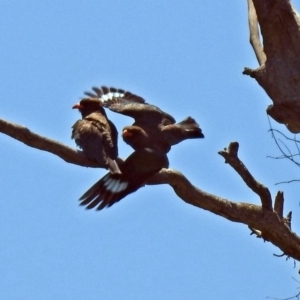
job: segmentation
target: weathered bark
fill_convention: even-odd
[[[248,0],[249,30],[250,28],[250,40],[259,63],[260,67],[254,70],[246,67],[243,73],[256,79],[259,84],[266,92],[273,102],[267,109],[267,113],[275,120],[280,123],[285,124],[292,133],[300,133],[300,28],[300,19],[299,15],[288,0]],[[260,28],[263,41],[263,47],[261,46],[257,21]]]
[[[208,193],[199,189],[190,183],[186,177],[178,171],[170,169],[164,169],[151,179],[147,184],[169,184],[174,190],[177,195],[185,202],[206,210],[225,218],[231,221],[246,224],[258,236],[280,248],[283,253],[300,261],[300,237],[291,231],[291,214],[289,213],[287,217],[283,217],[283,206],[284,200],[282,192],[278,192],[275,201],[273,210],[273,203],[269,190],[255,179],[238,157],[238,143],[230,143],[229,148],[218,153],[225,158],[225,162],[232,166],[236,172],[240,175],[249,188],[253,190],[260,198],[262,205],[257,205],[241,202],[234,202]],[[58,142],[49,139],[36,134],[26,128],[0,119],[0,132],[8,135],[32,147],[46,151],[57,155],[67,162],[88,167],[96,167],[97,165],[85,157],[79,152]]]
[[[16,124],[0,119],[0,132],[10,136],[22,142],[31,147],[35,148],[52,153],[60,157],[67,162],[75,164],[82,166],[91,167],[102,167],[95,162],[90,160],[80,151],[78,151],[63,144],[45,137],[39,135],[32,132],[27,128],[23,126]]]

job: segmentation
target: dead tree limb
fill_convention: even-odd
[[[16,124],[0,119],[0,132],[20,141],[29,146],[35,148],[52,153],[58,156],[67,162],[70,163],[88,167],[102,167],[97,163],[90,160],[81,152],[67,146],[61,143],[37,134],[32,132],[27,128],[20,125]]]
[[[218,153],[225,158],[225,163],[228,163],[242,178],[249,188],[253,190],[260,198],[263,208],[272,211],[272,200],[270,191],[253,177],[246,167],[240,160],[237,155],[239,146],[237,142],[232,142],[227,149]]]
[[[283,194],[278,194],[275,200],[275,210],[272,209],[272,200],[270,195],[268,189],[256,180],[254,178],[237,156],[238,152],[238,143],[231,143],[229,148],[219,152],[231,166],[235,169],[245,182],[261,199],[262,205],[256,205],[248,203],[231,201],[221,197],[203,191],[191,184],[185,176],[176,170],[168,169],[164,169],[153,177],[148,184],[169,184],[174,190],[177,196],[187,203],[208,211],[225,218],[231,221],[245,224],[256,230],[265,241],[269,241],[282,250],[284,254],[300,261],[300,238],[290,230],[291,214],[284,218],[283,215]],[[0,132],[8,135],[32,147],[55,154],[67,162],[88,167],[97,167],[94,163],[88,160],[75,150],[60,143],[36,134],[24,127],[0,119]]]
[[[260,66],[264,64],[266,60],[266,56],[263,50],[263,47],[260,38],[260,34],[257,17],[255,8],[253,2],[253,0],[248,0],[248,20],[250,35],[250,43],[254,50],[255,54]]]
[[[290,0],[248,0],[248,14],[250,34],[253,38],[254,48],[260,67],[256,69],[245,68],[243,73],[256,79],[258,83],[266,92],[273,102],[267,109],[267,113],[275,120],[280,123],[285,124],[292,133],[300,133],[300,57],[300,20],[299,15],[293,7]],[[267,59],[265,59],[260,48],[258,39],[259,35],[255,21],[255,16],[251,2],[253,2],[262,36],[263,44],[263,51]]]

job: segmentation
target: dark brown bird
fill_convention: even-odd
[[[73,109],[78,109],[82,115],[82,119],[77,121],[72,127],[72,137],[76,143],[90,159],[95,160],[104,167],[108,168],[113,173],[120,173],[120,171],[116,161],[118,154],[118,148],[117,144],[118,134],[116,127],[107,117],[101,101],[96,98],[85,98],[73,106]]]
[[[148,147],[156,148],[159,152],[163,149],[170,149],[170,146],[177,144],[186,139],[201,138],[205,138],[199,126],[193,118],[189,117],[181,122],[174,124],[163,126],[161,129],[163,139],[157,137],[153,138],[151,134],[140,127],[136,126],[127,126],[123,128],[122,134],[123,140],[133,148],[136,149]]]
[[[108,173],[95,184],[80,198],[81,202],[80,205],[85,205],[87,209],[91,209],[97,206],[97,210],[101,210],[105,207],[109,207],[131,193],[135,191],[145,184],[147,180],[162,169],[168,167],[168,159],[165,153],[159,152],[149,148],[145,148],[134,151],[120,166],[121,174],[115,173],[116,174]]]
[[[105,87],[97,88],[93,87],[95,94],[87,92],[85,93],[90,96],[98,97],[100,101],[103,101],[103,105],[113,111],[133,118],[134,122],[132,126],[128,126],[123,129],[123,137],[124,141],[135,149],[140,149],[145,147],[149,147],[159,151],[168,152],[173,145],[177,144],[186,139],[204,138],[204,136],[201,129],[194,119],[189,117],[177,124],[175,120],[172,116],[153,105],[147,104],[144,99],[129,92],[119,89]],[[137,138],[136,133],[142,130],[144,138],[141,140]]]

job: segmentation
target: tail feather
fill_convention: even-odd
[[[204,138],[204,135],[199,125],[193,118],[189,117],[188,117],[182,121],[175,124],[169,125],[162,128],[162,130],[164,137],[168,142],[171,146],[172,146],[181,142],[187,139]]]
[[[198,123],[192,118],[191,117],[187,117],[187,118],[180,122],[175,125],[179,125],[182,129],[184,134],[185,132],[188,137],[186,138],[204,138],[204,134],[202,132],[201,128],[200,128]]]
[[[85,204],[90,202],[98,193],[99,187],[100,184],[101,186],[101,179],[98,181],[89,189],[79,198],[79,201],[82,201],[83,199],[83,202],[81,202],[81,205],[85,205]],[[82,203],[85,202],[87,203]]]

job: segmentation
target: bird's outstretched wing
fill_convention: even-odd
[[[140,126],[162,126],[175,123],[175,120],[172,116],[158,108],[158,107],[147,103],[143,98],[128,91],[111,87],[102,86],[101,88],[94,87],[92,88],[93,92],[86,92],[84,93],[90,97],[97,97],[103,104],[103,106],[115,112],[134,118],[135,121],[133,125]]]
[[[103,102],[109,100],[117,98],[123,98],[129,101],[134,102],[141,103],[145,103],[145,100],[141,97],[130,92],[122,89],[118,89],[113,87],[101,86],[100,88],[96,87],[92,87],[93,92],[86,91],[84,94],[91,98],[97,98],[101,101]]]

